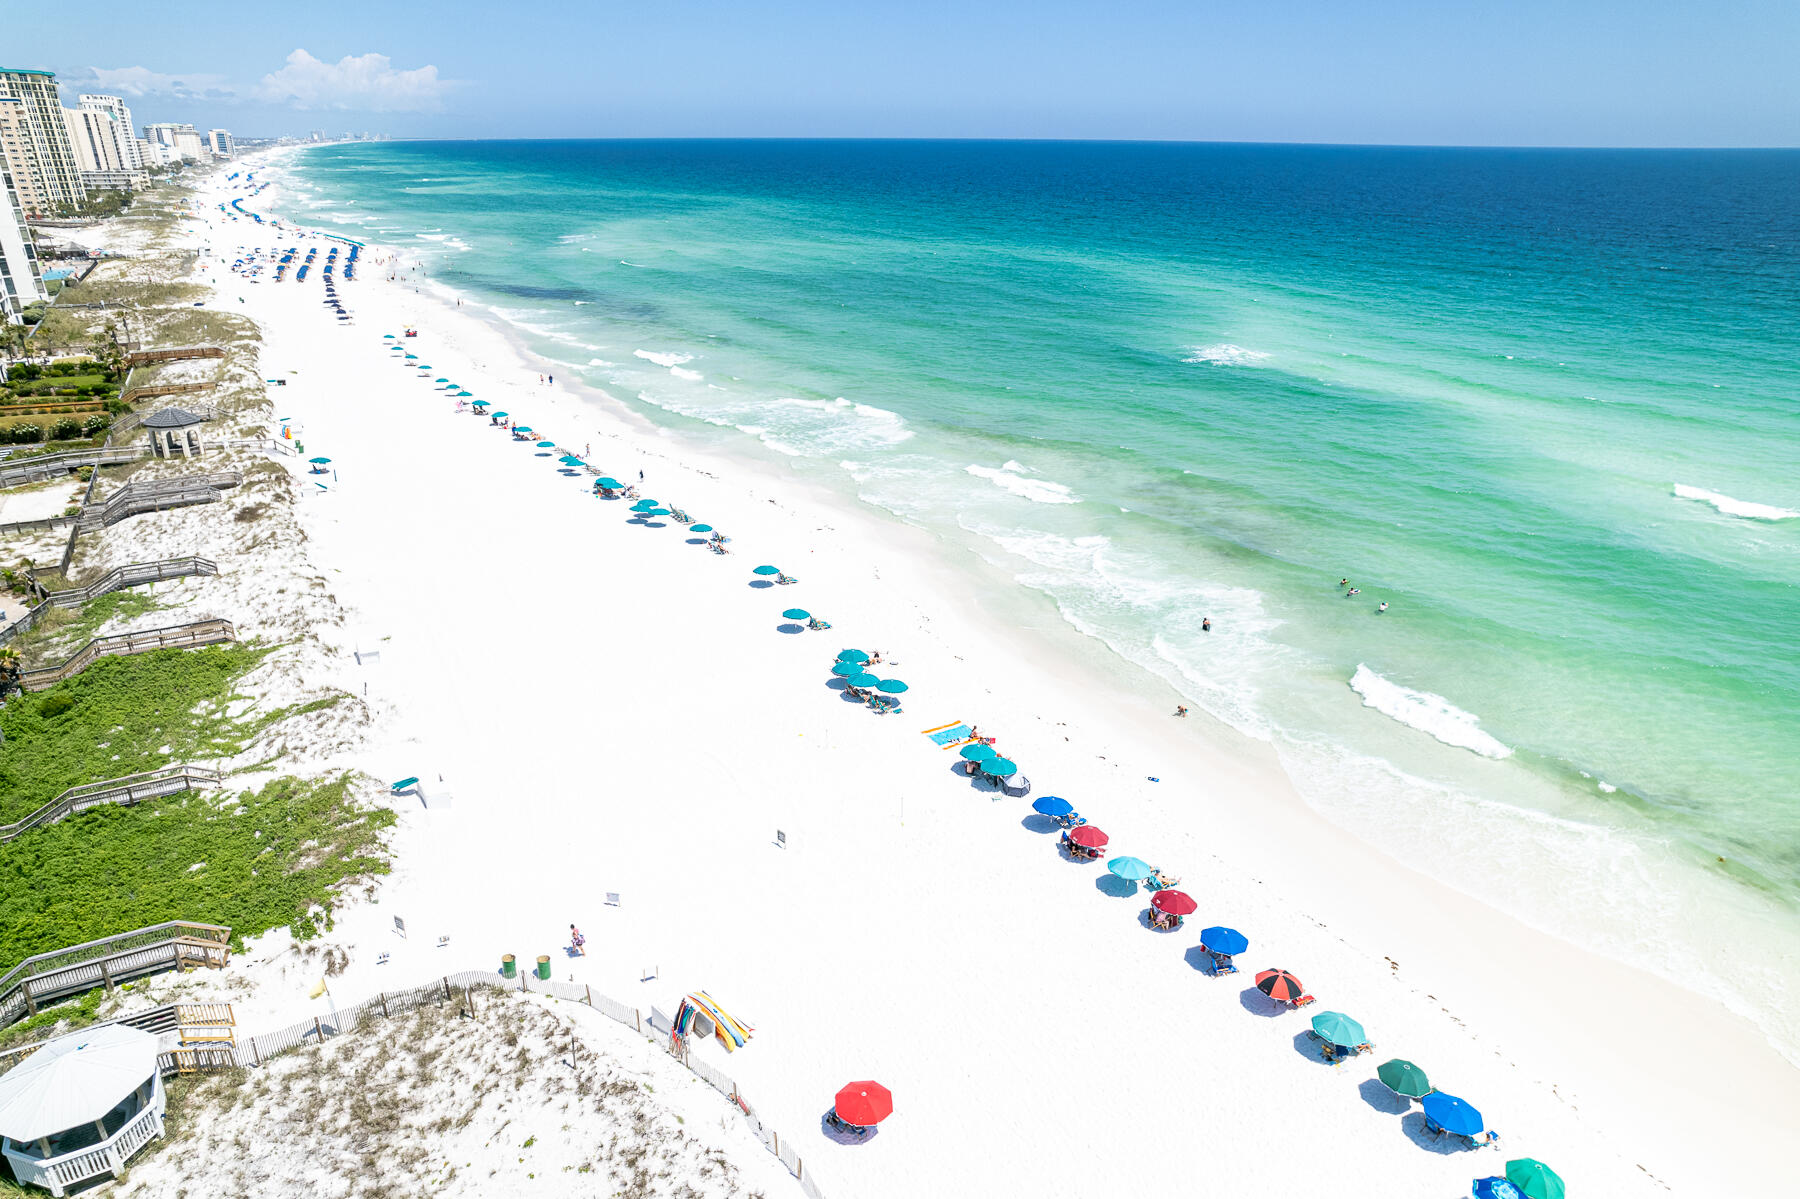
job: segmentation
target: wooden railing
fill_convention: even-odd
[[[30,957],[0,977],[0,1027],[5,1027],[28,1015],[36,1014],[38,1003],[167,969],[193,964],[221,967],[229,962],[230,927],[186,921],[170,921]]]
[[[151,454],[148,445],[92,448],[54,453],[9,462],[0,468],[0,489],[29,482],[40,481],[71,472],[82,466],[119,464],[133,461]]]
[[[75,523],[80,519],[78,514],[46,518],[0,523],[0,535],[28,532],[48,531]]]
[[[217,382],[200,382],[181,384],[147,384],[131,387],[122,394],[121,400],[128,405],[135,404],[144,399],[172,395],[183,395],[212,390],[217,387]]]
[[[155,408],[142,412],[132,412],[115,421],[110,428],[108,440],[109,445],[116,438],[141,426],[144,420],[161,408]],[[210,420],[217,418],[221,411],[214,405],[201,401],[186,401],[181,406],[194,414]]]
[[[109,804],[128,806],[148,800],[199,788],[220,785],[222,777],[219,771],[185,764],[173,764],[156,770],[70,788],[16,822],[0,826],[0,844],[4,844],[33,829],[48,826],[86,809]]]
[[[130,368],[171,361],[212,358],[216,359],[225,357],[225,349],[215,346],[196,346],[140,351],[124,355],[123,366]]]
[[[64,607],[75,607],[111,592],[174,578],[198,576],[214,576],[218,574],[218,566],[213,560],[192,555],[146,563],[132,564],[114,568],[92,582],[80,587],[47,592],[35,587],[49,603]]]
[[[242,472],[229,471],[212,474],[187,475],[155,480],[133,481],[108,498],[102,506],[85,508],[81,514],[79,527],[82,532],[93,532],[134,515],[196,504],[216,502],[222,498],[221,489],[241,485]]]
[[[188,624],[94,639],[85,645],[58,667],[26,672],[20,681],[23,691],[41,690],[73,676],[103,656],[127,656],[164,648],[186,648],[235,641],[235,629],[228,620],[216,618]]]

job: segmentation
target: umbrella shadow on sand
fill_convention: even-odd
[[[1422,1149],[1444,1156],[1470,1151],[1474,1148],[1462,1137],[1435,1134],[1427,1130],[1424,1111],[1415,1111],[1401,1119],[1401,1127],[1411,1141]]]
[[[1190,967],[1199,972],[1211,975],[1214,964],[1210,954],[1198,944],[1188,948],[1184,954],[1184,959]]]
[[[1041,834],[1048,834],[1056,832],[1060,829],[1061,825],[1059,821],[1052,817],[1038,813],[1031,813],[1020,822],[1022,827],[1030,832]]]
[[[1328,1066],[1332,1064],[1326,1061],[1323,1055],[1324,1046],[1309,1029],[1296,1034],[1293,1040],[1295,1051],[1302,1056],[1322,1065]]]
[[[747,584],[750,588],[757,589],[768,589],[776,585],[772,581],[765,579],[754,579]]]
[[[687,545],[704,545],[708,544],[708,539],[700,537],[692,537],[685,540]]]
[[[1412,1108],[1412,1101],[1399,1095],[1377,1079],[1366,1079],[1359,1086],[1359,1092],[1362,1098],[1369,1106],[1382,1113],[1396,1115],[1404,1115]]]
[[[777,626],[777,631],[784,634],[792,635],[801,633],[805,631],[804,626],[793,622],[786,622]]]
[[[1240,1005],[1244,1010],[1253,1015],[1265,1018],[1273,1018],[1282,1014],[1288,1010],[1287,1006],[1267,996],[1258,987],[1252,986],[1240,992]],[[1196,946],[1190,953],[1202,958],[1209,957]],[[1194,961],[1195,969],[1201,968],[1201,963]],[[1209,959],[1205,964],[1209,970],[1211,964]]]
[[[851,1146],[864,1144],[875,1138],[880,1132],[879,1125],[871,1126],[860,1133],[851,1132],[831,1121],[832,1112],[828,1110],[820,1119],[820,1128],[822,1133],[828,1140],[840,1145]]]
[[[1116,898],[1128,898],[1138,893],[1138,887],[1136,883],[1108,872],[1095,879],[1095,888],[1104,894]]]

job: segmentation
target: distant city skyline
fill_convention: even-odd
[[[1299,0],[1277,7],[1082,0],[954,4],[939,0],[765,4],[697,2],[624,8],[552,0],[511,10],[497,26],[491,6],[443,0],[428,11],[324,0],[301,9],[247,7],[221,23],[213,6],[171,0],[147,20],[141,6],[97,0],[74,17],[39,6],[11,17],[5,66],[55,70],[69,106],[82,93],[116,94],[159,120],[229,127],[241,138],[368,130],[403,137],[955,137],[1327,142],[1367,144],[1662,147],[1800,146],[1800,7],[1789,0],[1747,0],[1727,8],[1683,0],[1529,0],[1490,10],[1399,0],[1356,6]]]

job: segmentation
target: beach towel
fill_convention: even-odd
[[[923,730],[922,734],[927,736],[940,748],[950,748],[968,740],[973,736],[974,731],[966,722],[956,721],[931,729]]]

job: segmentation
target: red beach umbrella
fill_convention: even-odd
[[[1155,909],[1168,915],[1183,916],[1191,914],[1197,910],[1197,902],[1190,896],[1180,891],[1171,889],[1154,892],[1151,903]]]
[[[1257,988],[1272,998],[1293,1004],[1305,995],[1304,985],[1293,975],[1282,969],[1270,969],[1256,974],[1255,981]]]
[[[1109,836],[1095,826],[1089,825],[1082,825],[1068,833],[1070,841],[1085,848],[1095,849],[1102,848],[1108,844]]]
[[[835,1111],[840,1120],[850,1124],[864,1127],[876,1124],[892,1113],[893,1105],[891,1091],[873,1080],[848,1083],[836,1094]]]

